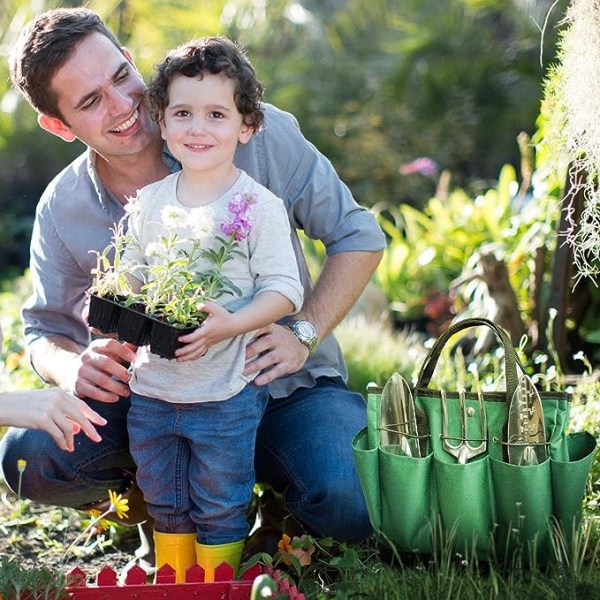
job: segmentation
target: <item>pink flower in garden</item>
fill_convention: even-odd
[[[419,157],[408,163],[402,164],[399,169],[400,175],[408,175],[417,173],[427,177],[434,178],[437,176],[438,170],[438,165],[436,161],[428,157]]]
[[[236,241],[240,241],[246,238],[249,234],[252,228],[252,222],[250,218],[250,206],[257,203],[258,198],[256,193],[241,193],[237,192],[233,197],[228,204],[228,209],[231,214],[231,217],[223,221],[220,226],[221,230],[224,234],[229,236],[233,235]]]
[[[305,595],[299,591],[296,585],[289,576],[281,571],[270,566],[265,566],[265,572],[270,575],[277,585],[277,592],[283,595],[278,597],[287,598],[287,600],[305,600]]]

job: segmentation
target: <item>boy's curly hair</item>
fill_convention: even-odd
[[[148,88],[148,96],[150,101],[152,118],[158,122],[162,119],[169,100],[169,86],[175,74],[202,79],[204,73],[221,74],[235,81],[234,102],[246,125],[251,126],[256,133],[263,125],[264,115],[261,105],[264,90],[242,48],[226,37],[207,37],[189,41],[168,52],[163,62],[158,65],[154,76]]]

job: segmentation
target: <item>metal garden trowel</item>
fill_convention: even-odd
[[[419,433],[418,420],[422,433],[426,432],[427,427],[425,415],[421,410],[416,407],[410,388],[406,380],[399,373],[394,373],[383,388],[381,404],[380,431],[381,445],[386,447],[386,450],[412,457],[422,457]]]
[[[547,459],[547,453],[543,411],[540,397],[532,381],[527,375],[523,375],[520,379],[509,406],[508,427],[507,431],[508,445],[508,462],[517,465],[536,465]]]

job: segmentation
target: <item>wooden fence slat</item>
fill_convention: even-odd
[[[164,563],[156,572],[156,583],[160,583],[169,584],[175,583],[176,575],[176,570],[167,563]]]
[[[96,577],[96,584],[99,586],[113,586],[117,584],[118,576],[117,572],[105,565],[98,573]]]
[[[125,577],[125,581],[126,585],[146,585],[147,575],[145,571],[138,565],[133,565],[127,572]]]
[[[185,578],[187,583],[203,583],[205,579],[205,571],[199,564],[195,564],[187,569]],[[230,580],[234,578],[230,577]]]
[[[234,578],[234,572],[232,567],[226,562],[222,562],[215,568],[214,575],[214,581],[232,581]]]

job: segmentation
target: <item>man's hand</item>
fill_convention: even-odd
[[[87,398],[104,402],[117,402],[121,396],[129,396],[130,392],[129,385],[130,373],[126,364],[134,361],[136,348],[133,344],[123,343],[113,339],[99,339],[93,341],[80,355],[73,355],[71,369],[73,379],[61,387],[81,398]]]
[[[281,377],[297,372],[302,368],[309,356],[308,348],[298,340],[289,328],[278,325],[270,325],[259,330],[256,337],[246,348],[246,367],[243,374],[248,375],[269,369],[254,379],[255,385],[265,385]]]

